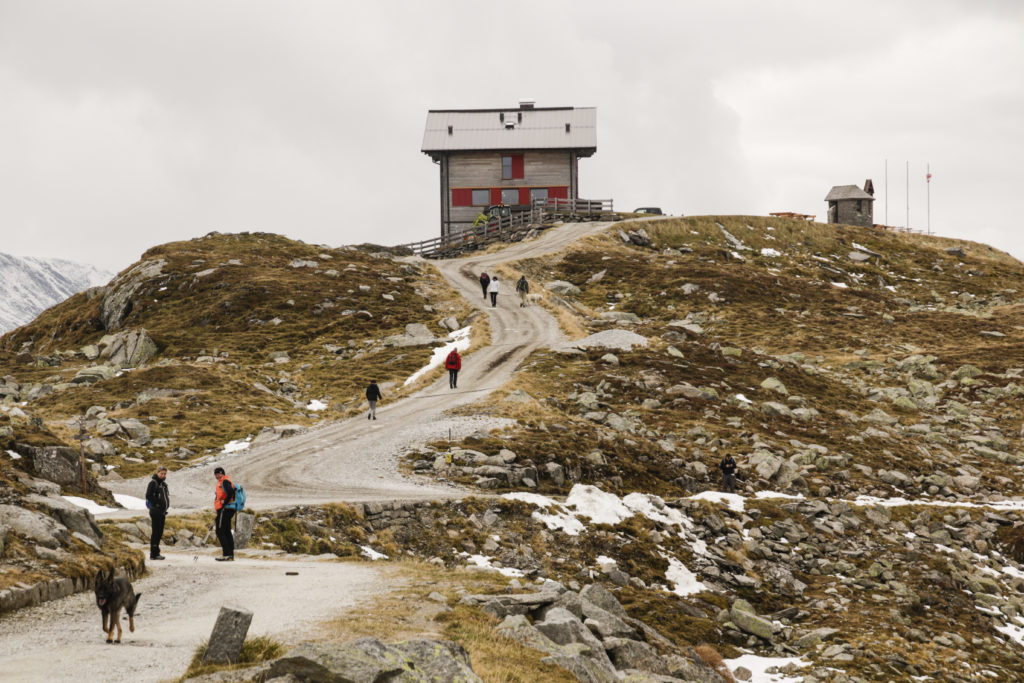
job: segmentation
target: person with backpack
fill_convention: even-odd
[[[450,388],[453,389],[457,388],[457,379],[458,373],[461,368],[461,357],[457,349],[453,349],[448,355],[445,361],[445,367],[449,373],[449,380]]]
[[[491,279],[491,280],[487,290],[490,295],[491,305],[492,307],[496,307],[496,302],[499,291],[499,284],[498,277],[496,276]]]
[[[365,394],[369,404],[368,420],[371,419],[376,420],[375,410],[377,401],[383,398],[382,394],[375,380],[372,380],[366,390]]]
[[[722,472],[722,486],[723,492],[727,492],[731,493],[735,491],[735,476],[737,464],[731,454],[726,454],[720,463],[719,468]]]
[[[145,498],[151,521],[150,560],[162,560],[166,559],[160,552],[160,543],[165,526],[165,522],[169,506],[169,491],[165,480],[168,471],[166,466],[159,466],[148,485]]]
[[[517,282],[515,288],[521,300],[520,307],[525,307],[527,304],[527,296],[529,292],[529,285],[524,274]]]
[[[217,482],[214,507],[216,512],[216,519],[215,524],[216,534],[222,549],[222,556],[214,559],[218,561],[234,561],[234,541],[232,531],[232,520],[235,513],[234,505],[236,492],[233,484],[222,467],[218,467],[213,471]]]
[[[488,289],[491,279],[486,272],[482,272],[479,279],[482,288],[483,296],[485,300],[487,299]]]

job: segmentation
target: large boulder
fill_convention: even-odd
[[[72,532],[77,532],[90,538],[98,544],[102,542],[103,534],[98,526],[92,513],[87,510],[59,497],[46,496],[35,494],[28,494],[24,500],[47,510],[51,516],[57,519]]]
[[[110,363],[125,368],[132,368],[141,366],[154,357],[158,351],[157,346],[143,327],[105,336],[99,341],[100,357],[109,359]]]
[[[70,540],[67,528],[60,524],[48,515],[12,505],[0,504],[0,527],[7,527],[12,531],[29,539],[42,546],[53,549]]]
[[[323,643],[303,643],[272,663],[267,671],[266,680],[294,676],[290,680],[313,681],[351,681],[355,682],[396,681],[420,682],[443,681],[460,681],[464,683],[483,683],[472,669],[468,653],[461,645],[450,641],[414,640],[391,644],[386,644],[374,638],[362,638],[342,645]]]
[[[559,295],[573,295],[580,294],[581,290],[576,286],[569,282],[560,280],[555,280],[544,284],[545,288]]]

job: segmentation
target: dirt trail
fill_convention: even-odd
[[[250,635],[270,635],[280,642],[291,645],[316,636],[322,623],[382,589],[381,573],[372,565],[304,557],[239,559],[232,563],[216,563],[208,551],[203,554],[166,552],[167,559],[154,567],[148,576],[133,583],[136,591],[142,593],[136,615],[136,632],[129,632],[127,618],[122,614],[123,644],[107,645],[92,592],[83,593],[4,616],[0,621],[0,680],[8,682],[140,683],[173,680],[185,673],[197,646],[207,639],[222,604],[250,609],[254,613]]]
[[[221,604],[236,605],[255,612],[250,634],[270,634],[282,642],[293,643],[316,635],[317,625],[388,586],[386,576],[372,565],[299,558],[260,558],[254,551],[242,551],[235,563],[216,563],[211,550],[178,552],[165,546],[166,562],[149,562],[150,574],[134,584],[141,593],[136,633],[125,632],[124,645],[106,645],[92,594],[80,594],[0,618],[0,678],[4,681],[158,681],[176,678],[185,671],[196,646],[207,638]],[[214,465],[222,464],[247,490],[251,507],[259,509],[314,503],[461,497],[465,492],[400,475],[397,461],[409,446],[446,435],[449,426],[456,438],[497,423],[493,418],[455,418],[445,415],[449,409],[478,400],[507,382],[528,353],[563,339],[556,322],[541,306],[519,308],[513,282],[503,283],[497,309],[482,299],[477,277],[482,270],[492,271],[499,264],[558,251],[577,238],[603,230],[609,223],[569,224],[546,232],[537,240],[516,244],[498,252],[436,263],[443,276],[474,305],[489,314],[493,343],[465,357],[458,390],[449,390],[446,376],[412,396],[394,404],[382,401],[376,422],[361,417],[323,426],[308,433],[170,474],[168,478],[174,514],[211,507]],[[113,491],[141,497],[147,487],[145,478],[109,485]],[[137,516],[138,511],[121,511],[104,516]],[[299,571],[299,576],[286,576],[285,571]]]
[[[213,467],[220,465],[246,488],[252,509],[270,509],[299,504],[452,498],[464,495],[463,491],[400,475],[396,464],[409,447],[433,439],[444,438],[451,427],[453,439],[496,424],[494,419],[450,417],[447,410],[479,400],[507,382],[519,365],[533,350],[556,343],[564,338],[555,319],[540,306],[519,308],[512,282],[503,282],[496,309],[483,300],[477,278],[481,270],[493,270],[496,265],[559,251],[574,240],[607,228],[609,223],[569,224],[546,231],[536,240],[514,244],[498,252],[434,262],[446,280],[478,308],[489,314],[493,343],[465,357],[457,390],[449,390],[446,376],[408,398],[393,404],[386,399],[378,406],[378,421],[369,421],[362,416],[316,428],[307,433],[239,453],[222,455],[201,465],[173,473],[168,477],[174,513],[210,507],[214,488]],[[145,490],[146,479],[108,484],[112,491],[140,497]],[[119,511],[108,516],[133,516],[138,512]]]

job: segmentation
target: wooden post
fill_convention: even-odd
[[[80,462],[81,486],[83,495],[87,495],[87,479],[86,462],[84,452],[84,442],[87,437],[85,430],[84,418],[79,421],[80,432],[77,437],[80,442]]]

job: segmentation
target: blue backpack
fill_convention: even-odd
[[[244,509],[246,501],[246,493],[244,487],[240,485],[235,485],[235,495],[234,500],[228,503],[225,503],[224,507],[238,511],[242,511]]]

